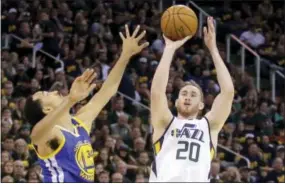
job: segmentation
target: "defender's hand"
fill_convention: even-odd
[[[75,79],[71,87],[69,97],[70,100],[75,103],[84,99],[85,99],[96,86],[96,84],[92,83],[94,79],[95,79],[97,75],[96,72],[95,73],[93,69],[87,69],[83,74]]]
[[[125,25],[126,38],[121,32],[119,34],[123,42],[123,46],[122,53],[130,57],[140,52],[150,44],[148,42],[142,43],[144,44],[139,45],[139,41],[145,36],[146,31],[143,31],[138,37],[137,35],[139,31],[140,27],[141,26],[137,26],[135,30],[132,35],[133,36],[130,36],[129,29],[127,25]]]
[[[174,41],[173,41],[169,39],[164,35],[163,35],[165,42],[165,48],[167,48],[175,51],[176,50],[181,47],[184,43],[192,37],[193,36],[188,36],[180,40]]]
[[[214,20],[213,17],[208,17],[207,20],[207,28],[205,27],[203,28],[204,36],[204,40],[205,44],[208,48],[210,51],[216,48],[217,47],[216,44],[216,36],[214,24]]]

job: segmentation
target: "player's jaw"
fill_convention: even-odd
[[[186,118],[191,117],[197,114],[198,114],[199,110],[199,107],[198,103],[196,103],[190,100],[180,100],[178,99],[176,106],[178,114],[181,115],[181,116]]]

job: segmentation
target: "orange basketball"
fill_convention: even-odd
[[[163,14],[161,18],[161,29],[165,36],[173,41],[182,39],[187,36],[195,34],[197,30],[198,24],[198,20],[196,15],[194,11],[190,8],[184,5],[174,5],[167,9]]]

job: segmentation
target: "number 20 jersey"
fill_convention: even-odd
[[[189,119],[179,119],[174,117],[159,140],[155,142],[153,146],[155,155],[150,176],[149,182],[209,182],[209,176],[211,166],[211,162],[214,156],[215,152],[211,139],[209,123],[206,117],[199,119],[187,120]]]

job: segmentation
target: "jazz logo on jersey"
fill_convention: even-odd
[[[90,181],[94,181],[95,169],[94,163],[93,150],[89,142],[88,141],[84,142],[80,142],[82,141],[78,142],[75,148],[75,159],[79,168],[80,168],[80,176],[85,179]]]
[[[204,139],[204,133],[203,131],[196,128],[196,125],[192,124],[186,124],[181,128],[183,129],[175,129],[171,130],[171,136],[178,138],[184,138],[184,137],[189,139],[193,139],[197,140],[201,142],[204,142],[203,137]]]

